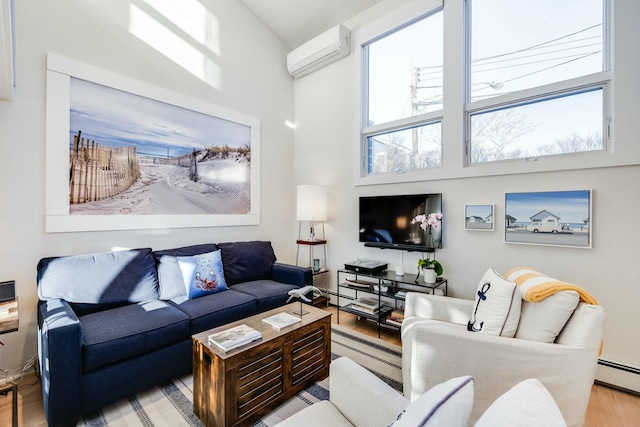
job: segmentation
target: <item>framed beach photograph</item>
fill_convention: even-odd
[[[259,225],[260,125],[259,119],[177,94],[51,54],[48,58],[47,83],[46,232],[55,232],[246,225]]]
[[[591,226],[592,194],[591,190],[579,190],[575,191],[559,191],[516,193],[505,193],[505,243],[572,247],[579,248],[591,248]]]
[[[464,226],[465,230],[478,231],[494,231],[494,204],[468,204],[464,206],[465,212],[465,222]]]

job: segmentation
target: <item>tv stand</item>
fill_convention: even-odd
[[[392,271],[388,270],[378,273],[369,274],[340,268],[337,273],[337,323],[340,323],[340,312],[347,312],[374,321],[378,327],[378,338],[382,327],[388,327],[396,330],[401,329],[399,325],[387,322],[387,316],[393,311],[398,309],[398,303],[405,300],[406,291],[435,294],[436,289],[442,289],[443,295],[447,296],[448,280],[439,276],[434,284],[426,283],[415,274],[406,273],[400,277]],[[372,314],[357,310],[352,305],[357,300],[359,294],[374,295],[381,307],[380,311]],[[346,288],[355,292],[355,296],[341,294]],[[341,299],[345,299],[351,302],[341,307]],[[392,301],[382,301],[383,297]]]

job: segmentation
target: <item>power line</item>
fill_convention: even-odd
[[[565,39],[572,36],[592,29],[603,25],[601,23],[596,24],[566,35],[537,44],[524,48],[507,53],[499,54],[477,59],[472,62],[478,61],[482,61],[487,59],[491,59],[505,56],[526,51],[543,46],[547,45],[553,42]]]

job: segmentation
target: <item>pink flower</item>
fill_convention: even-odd
[[[439,228],[442,218],[442,212],[435,212],[427,215],[423,214],[417,216],[410,222],[413,224],[419,223],[421,229],[426,231],[428,227],[429,228]]]

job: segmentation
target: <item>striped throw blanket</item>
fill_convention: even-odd
[[[532,302],[538,302],[550,296],[562,291],[576,291],[579,295],[580,301],[594,305],[599,305],[597,300],[591,295],[583,289],[576,285],[555,279],[528,267],[518,267],[509,271],[505,276],[506,279],[516,283],[518,285],[524,300]]]

